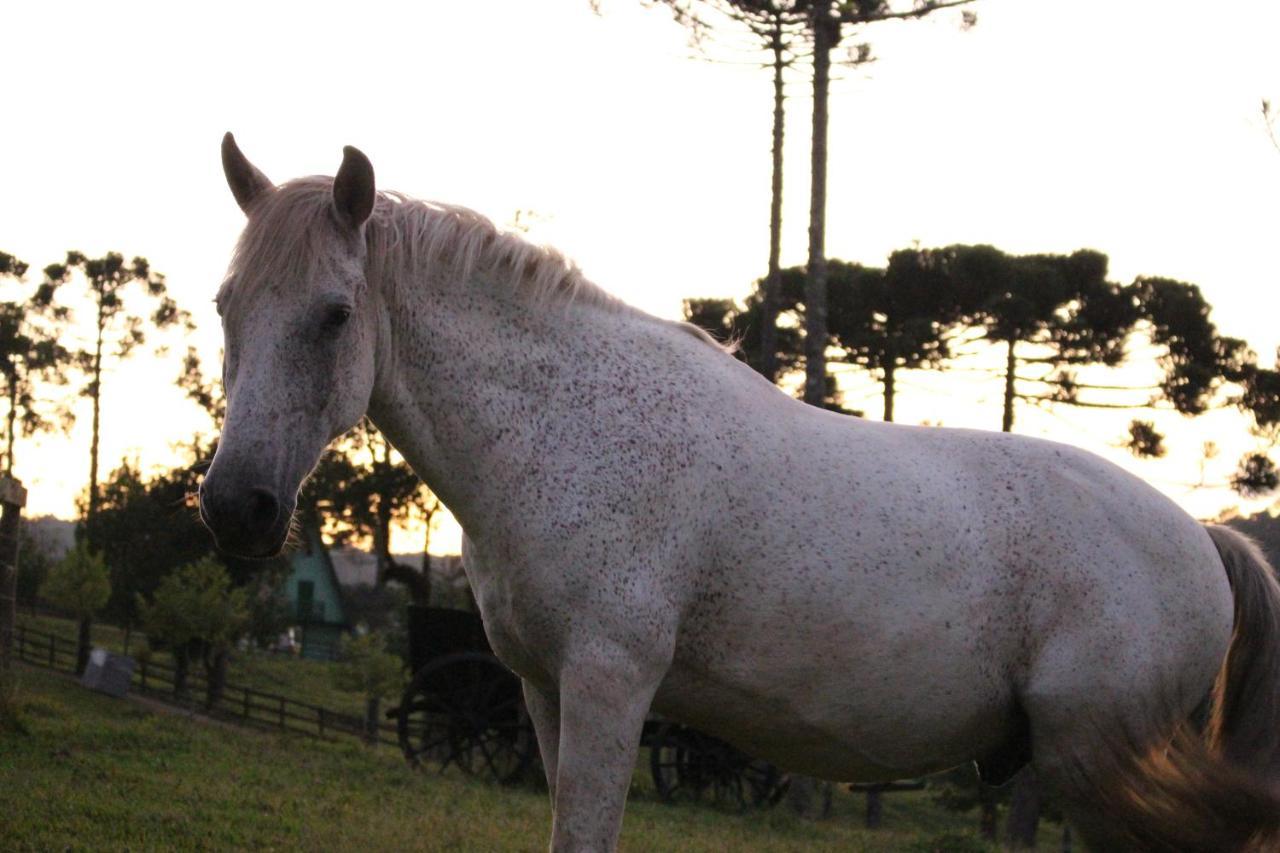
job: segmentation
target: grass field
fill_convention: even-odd
[[[450,775],[412,772],[391,751],[235,728],[90,693],[62,674],[21,667],[20,708],[28,732],[0,732],[0,846],[7,850],[295,849],[545,851],[549,829],[549,810],[545,793],[530,789],[506,789]],[[631,796],[621,844],[627,851],[969,851],[989,849],[963,836],[971,820],[950,815],[928,802],[928,794],[897,794],[885,799],[885,828],[872,833],[856,825],[860,800],[842,791],[834,818],[816,823],[797,819],[783,809],[737,817],[700,806],[665,806],[640,789]]]

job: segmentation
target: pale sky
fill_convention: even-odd
[[[274,180],[335,171],[343,144],[356,144],[372,158],[381,187],[473,207],[506,224],[519,209],[538,213],[531,237],[561,247],[602,287],[658,315],[677,318],[683,296],[744,296],[766,264],[771,104],[770,75],[729,44],[707,48],[721,63],[698,58],[667,13],[632,0],[605,0],[597,17],[586,0],[493,0],[485,3],[411,3],[217,3],[21,3],[4,8],[0,78],[7,118],[0,136],[0,247],[41,268],[71,249],[146,255],[201,327],[196,342],[212,368],[221,336],[210,302],[243,219],[223,181],[218,155],[221,133],[232,129],[246,154]],[[1115,281],[1153,273],[1201,284],[1221,331],[1247,339],[1268,363],[1280,339],[1276,255],[1280,162],[1258,115],[1261,97],[1280,99],[1280,5],[1269,0],[1205,3],[1182,0],[977,0],[978,27],[961,33],[955,13],[867,30],[880,61],[840,75],[831,100],[828,254],[877,265],[896,247],[984,241],[1016,254],[1094,248],[1109,254]],[[1224,488],[1188,488],[1201,477],[1198,448],[1208,439],[1224,447],[1204,479],[1221,484],[1250,443],[1243,417],[1226,412],[1195,420],[1166,417],[1171,459],[1137,463],[1113,446],[1129,416],[1022,408],[1017,430],[1079,444],[1129,467],[1204,517],[1238,502]],[[208,424],[173,385],[177,360],[139,358],[110,374],[104,388],[103,468],[128,455],[154,466],[171,461],[171,445]],[[16,472],[31,490],[30,511],[67,516],[88,472],[88,409],[81,405],[80,427],[21,445]],[[898,420],[998,428],[1000,387],[955,374],[905,377]],[[783,263],[804,262],[808,197],[808,91],[801,67],[790,84]],[[875,416],[881,407],[872,387],[852,377],[849,400]]]

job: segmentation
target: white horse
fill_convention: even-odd
[[[200,490],[203,516],[223,549],[242,555],[273,555],[285,540],[298,489],[326,445],[367,414],[453,512],[466,532],[465,563],[493,649],[522,678],[551,789],[553,850],[609,850],[615,846],[644,719],[650,710],[714,733],[787,769],[835,780],[885,780],[924,774],[975,759],[989,778],[1005,777],[1028,759],[1099,849],[1229,849],[1276,843],[1280,814],[1271,784],[1280,771],[1280,587],[1257,550],[1236,533],[1200,525],[1154,489],[1095,456],[1064,445],[1001,434],[892,425],[822,412],[789,398],[690,326],[651,317],[598,290],[558,254],[503,233],[473,211],[377,192],[368,158],[348,147],[336,178],[310,177],[274,187],[226,135],[222,151],[227,180],[248,221],[217,299],[224,326],[227,413],[217,453]],[[1208,747],[1172,735],[1175,727],[1206,701],[1214,703]]]

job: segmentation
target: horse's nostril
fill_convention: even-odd
[[[280,506],[278,500],[272,492],[262,488],[251,488],[249,494],[246,506],[246,518],[250,526],[260,530],[269,528],[274,525],[279,514]]]

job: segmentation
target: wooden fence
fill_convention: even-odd
[[[185,709],[229,721],[328,739],[351,736],[364,741],[399,748],[396,725],[381,721],[375,714],[363,717],[296,700],[286,696],[228,683],[211,705],[208,701],[208,682],[196,666],[188,672],[184,690],[177,689],[175,667],[151,659],[137,660],[131,682],[132,689],[151,698]],[[27,664],[75,674],[77,642],[19,624],[14,633],[14,658]]]

